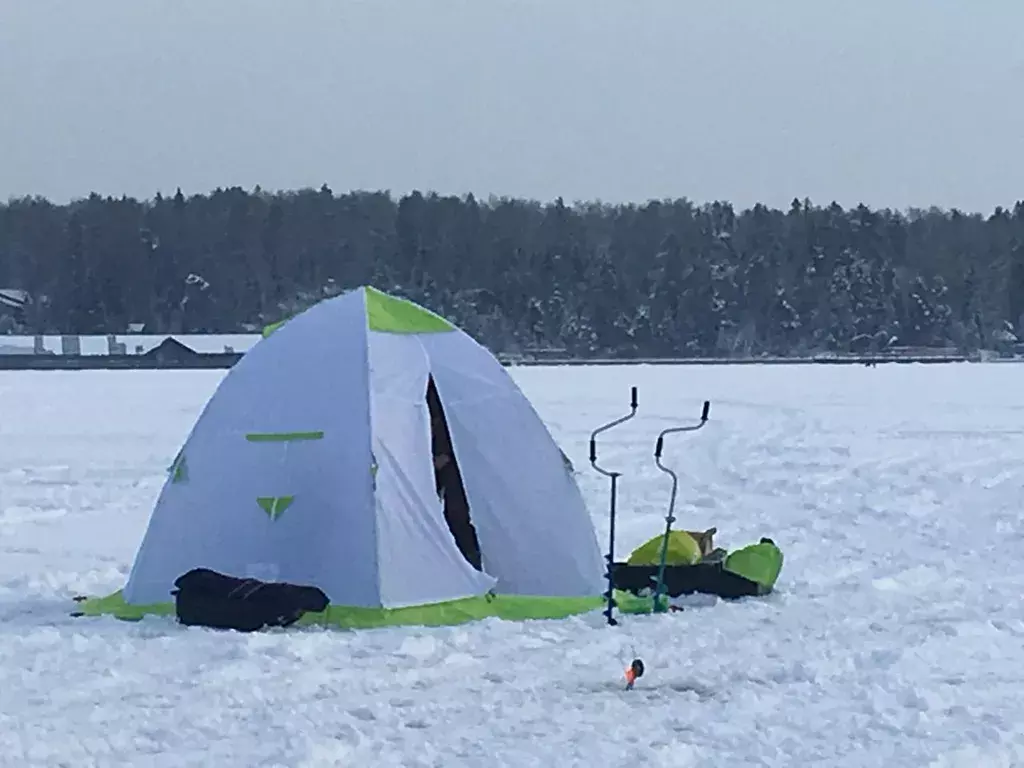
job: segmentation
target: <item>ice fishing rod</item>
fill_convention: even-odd
[[[621,472],[604,469],[597,464],[597,436],[602,433],[631,419],[636,415],[638,405],[637,398],[637,387],[633,386],[631,390],[631,410],[629,414],[599,427],[592,432],[590,440],[590,462],[592,467],[601,474],[610,478],[611,485],[610,496],[609,531],[609,539],[608,552],[606,556],[607,564],[606,576],[608,584],[608,589],[604,596],[608,602],[604,614],[609,626],[615,626],[619,622],[612,616],[615,605],[613,594],[614,590],[614,558],[617,482]]]
[[[674,518],[674,508],[676,500],[678,484],[678,476],[672,469],[662,464],[661,459],[665,435],[695,431],[703,427],[709,419],[710,401],[705,401],[703,407],[699,423],[687,426],[667,428],[660,433],[657,439],[654,455],[656,466],[671,477],[672,481],[671,493],[664,535],[661,548],[653,604],[653,612],[660,613],[667,611],[667,601],[664,607],[661,603],[661,596],[664,586],[664,577],[669,539]]]

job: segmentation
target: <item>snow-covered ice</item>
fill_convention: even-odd
[[[587,466],[589,430],[627,411],[630,385],[640,387],[640,414],[601,443],[602,461],[622,468],[619,551],[622,555],[661,529],[670,483],[652,462],[655,435],[672,421],[693,421],[704,398],[713,400],[710,424],[695,435],[668,438],[664,458],[681,472],[680,526],[718,528],[717,543],[732,548],[769,534],[782,546],[787,559],[774,596],[734,603],[694,599],[682,614],[626,618],[613,629],[599,615],[523,624],[491,620],[449,629],[406,628],[351,632],[312,629],[243,634],[181,628],[168,618],[129,622],[69,617],[74,594],[103,594],[122,586],[169,463],[223,372],[72,372],[0,373],[0,764],[15,766],[643,766],[1024,766],[1024,522],[1024,405],[1020,365],[523,368],[514,373],[576,465],[604,546],[609,485]],[[648,666],[635,691],[623,691],[622,671],[634,651]]]

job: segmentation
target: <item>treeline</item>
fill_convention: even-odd
[[[933,209],[904,212],[814,205],[795,199],[787,211],[758,206],[739,212],[723,201],[701,205],[685,200],[654,201],[639,205],[541,203],[519,200],[411,194],[396,200],[387,193],[359,192],[337,195],[327,188],[270,194],[261,190],[219,189],[207,195],[160,197],[148,201],[94,196],[61,206],[39,198],[12,199],[0,208],[0,288],[24,289],[33,297],[23,310],[0,320],[0,333],[124,333],[132,323],[144,323],[147,333],[251,332],[323,296],[365,283],[412,298],[449,317],[497,352],[556,346],[574,355],[736,355],[878,350],[890,345],[951,346],[964,350],[1012,345],[1024,314],[1024,203],[983,215]]]

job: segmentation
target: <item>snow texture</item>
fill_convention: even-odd
[[[619,545],[622,555],[660,529],[670,486],[651,461],[655,435],[671,422],[696,417],[705,396],[713,401],[711,423],[695,435],[668,438],[664,458],[681,472],[680,525],[691,529],[718,526],[717,543],[733,548],[770,534],[788,558],[774,596],[731,603],[694,598],[682,614],[625,618],[618,628],[605,627],[601,615],[522,624],[490,620],[454,628],[359,631],[289,630],[248,635],[186,628],[156,617],[136,623],[69,617],[72,595],[107,593],[123,584],[170,460],[223,372],[53,372],[0,374],[0,765],[23,766],[648,766],[1008,766],[1024,764],[1020,693],[1024,679],[1024,528],[1020,507],[1024,477],[1024,416],[1017,365],[942,365],[525,369],[514,373],[576,466],[604,546],[608,485],[586,464],[589,429],[628,410],[629,386],[640,387],[640,415],[601,442],[601,460],[623,470]],[[635,652],[648,667],[634,691],[623,691],[623,670]]]

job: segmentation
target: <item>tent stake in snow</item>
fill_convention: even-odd
[[[661,459],[665,436],[669,434],[696,431],[705,425],[709,417],[710,401],[704,401],[700,422],[691,426],[669,428],[662,431],[657,438],[654,455],[657,467],[672,478],[672,484],[670,500],[667,514],[665,519],[666,523],[660,554],[658,571],[653,602],[653,612],[658,613],[667,611],[667,603],[663,606],[661,602],[661,595],[664,585],[664,577],[669,539],[674,518],[674,508],[676,500],[678,484],[678,477],[674,471],[662,464]]]
[[[631,411],[628,415],[621,417],[594,430],[590,439],[590,463],[595,470],[604,476],[609,477],[611,482],[609,528],[609,545],[606,557],[607,561],[606,577],[608,582],[608,589],[604,596],[607,600],[607,606],[604,612],[608,625],[615,626],[617,622],[613,615],[614,605],[614,554],[616,511],[617,481],[622,473],[615,471],[610,471],[597,465],[597,436],[602,433],[631,419],[636,415],[638,405],[637,400],[637,389],[634,385],[631,390]]]

